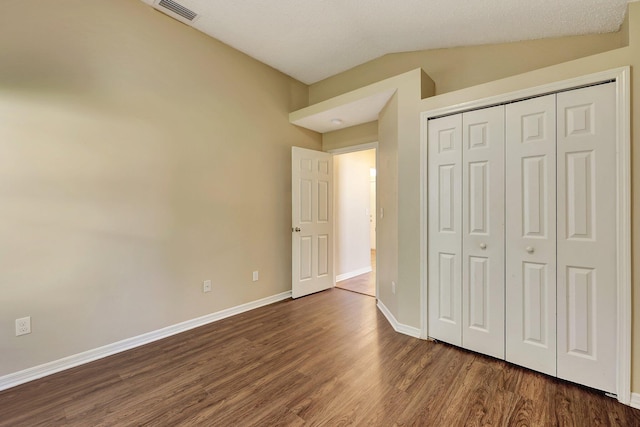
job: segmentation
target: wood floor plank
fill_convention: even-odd
[[[408,426],[640,426],[640,411],[622,405],[598,392],[445,344],[420,340],[396,333],[377,309],[373,298],[339,289],[334,289],[296,300],[287,300],[245,313],[79,367],[0,392],[0,426],[118,426],[122,425],[171,426],[335,426],[341,425]]]
[[[371,263],[372,271],[368,273],[362,274],[336,283],[336,287],[342,289],[357,293],[374,297],[376,296],[376,250],[371,250]]]

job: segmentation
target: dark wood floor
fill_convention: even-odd
[[[369,273],[363,274],[352,278],[341,281],[336,283],[336,288],[339,288],[345,290],[362,294],[367,296],[374,297],[376,296],[375,289],[375,275],[374,271]]]
[[[293,301],[289,300],[274,304],[86,365],[41,379],[0,393],[0,426],[127,426],[131,425],[186,426],[362,425],[385,426],[580,426],[601,425],[640,426],[640,412],[593,391],[447,345],[415,339],[394,332],[375,306],[375,299],[339,289],[333,289]]]

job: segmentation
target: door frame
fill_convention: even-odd
[[[349,153],[374,149],[376,150],[375,160],[376,172],[378,169],[378,155],[379,151],[378,147],[379,145],[378,140],[374,142],[366,143],[327,150],[327,152],[335,156],[336,155],[345,154]],[[378,300],[379,290],[379,283],[378,278],[379,276],[376,272],[375,289],[376,296],[375,294],[376,301]],[[333,229],[333,233],[336,237],[336,232],[335,228],[337,224],[335,220],[336,216],[335,214],[336,204],[333,203],[334,212],[333,213],[334,220]],[[376,210],[375,215],[378,215],[378,184],[376,178]],[[335,259],[337,239],[334,237],[334,246],[333,250],[334,258],[334,267],[336,264]],[[376,265],[378,265],[377,258],[378,236],[376,228]],[[338,182],[335,178],[335,167],[334,169],[334,180],[333,178],[334,185],[333,194],[336,195],[335,186]],[[333,283],[335,288],[336,280],[336,272],[334,268],[334,274]]]
[[[631,218],[630,143],[630,67],[626,66],[529,88],[431,110],[420,113],[421,124],[420,147],[420,190],[421,194],[420,225],[420,240],[421,260],[426,260],[428,253],[428,187],[426,179],[428,175],[428,120],[440,117],[525,99],[579,88],[609,81],[615,81],[617,115],[616,158],[617,162],[616,177],[617,186],[616,205],[617,231],[616,239],[617,251],[617,329],[618,333],[617,346],[617,401],[629,405],[631,401],[631,325],[632,318],[631,283]],[[425,340],[428,336],[428,267],[424,261],[421,264],[420,280],[421,304],[421,337]]]

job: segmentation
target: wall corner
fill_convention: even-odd
[[[436,93],[435,83],[431,77],[421,68],[421,99],[423,99],[434,96]]]

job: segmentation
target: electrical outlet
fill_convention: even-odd
[[[31,332],[31,318],[30,316],[22,318],[16,319],[15,324],[16,332],[16,336],[19,336],[32,333]]]
[[[396,293],[396,284],[393,280],[391,283],[391,289],[393,294],[395,295]]]
[[[212,288],[212,281],[210,280],[205,280],[203,283],[203,292],[208,293],[206,292],[211,292]]]
[[[259,280],[259,273],[256,269],[256,271],[253,271],[253,274],[252,279],[254,282]]]

